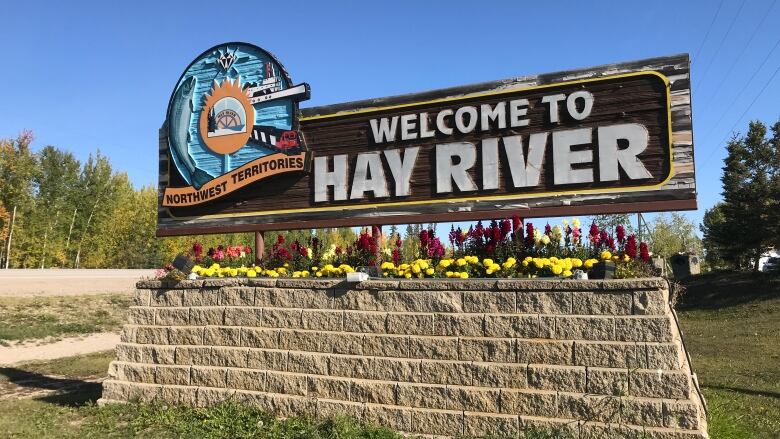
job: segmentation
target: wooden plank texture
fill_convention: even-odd
[[[467,220],[505,217],[516,213],[524,217],[696,209],[696,196],[691,111],[689,60],[687,54],[578,70],[523,77],[421,93],[301,109],[300,129],[313,156],[348,155],[348,168],[354,169],[358,153],[419,146],[420,150],[412,175],[410,196],[394,198],[392,180],[388,173],[390,197],[315,203],[312,174],[287,174],[261,181],[206,204],[185,208],[158,208],[158,236],[237,231],[266,230]],[[618,181],[601,181],[564,187],[552,185],[552,148],[546,147],[540,183],[531,187],[514,188],[508,168],[502,166],[498,188],[488,191],[436,193],[433,152],[438,143],[460,141],[477,144],[486,137],[522,135],[526,153],[528,134],[576,128],[593,128],[618,123],[638,123],[647,127],[650,142],[639,158],[653,177],[636,181],[622,175]],[[374,145],[369,124],[370,119],[425,112],[434,116],[442,109],[455,109],[468,105],[494,104],[520,98],[532,102],[528,112],[529,126],[482,132]],[[545,117],[546,111],[533,108],[544,95],[567,93],[585,89],[593,94],[595,104],[591,115],[581,121],[574,120],[563,111],[560,124],[551,124]],[[160,189],[186,185],[171,164],[164,125],[160,132]],[[483,179],[479,158],[469,174],[476,183]],[[598,148],[591,146],[594,150],[594,162],[598,162]],[[507,162],[503,152],[500,161]]]

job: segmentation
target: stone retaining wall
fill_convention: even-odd
[[[515,437],[530,429],[558,429],[579,437],[707,438],[703,406],[668,299],[666,283],[660,279],[594,281],[520,280],[372,280],[356,284],[333,280],[281,279],[221,279],[168,284],[155,281],[138,282],[135,300],[106,380],[101,402],[161,400],[204,407],[228,399],[254,404],[283,416],[308,414],[320,417],[345,414],[403,432],[455,436],[479,436],[489,434]]]

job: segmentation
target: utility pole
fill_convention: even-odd
[[[11,252],[11,247],[13,230],[15,221],[16,211],[16,206],[14,206],[13,211],[11,223],[8,237],[6,253],[5,269],[9,269],[9,264]]]

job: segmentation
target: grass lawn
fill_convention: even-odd
[[[712,437],[718,439],[747,438],[780,438],[780,279],[759,274],[732,274],[716,273],[701,276],[686,282],[688,290],[678,313],[694,368],[698,375],[710,412],[709,430]]]
[[[12,341],[19,341],[48,338],[50,340],[65,336],[86,334],[114,330],[120,328],[124,320],[125,312],[133,299],[128,295],[104,295],[35,297],[23,298],[0,298],[0,344],[7,344]]]
[[[697,276],[686,283],[688,290],[680,306],[679,315],[693,363],[708,402],[710,435],[714,439],[759,439],[780,437],[780,279],[761,276],[724,274]],[[381,428],[360,426],[346,419],[323,421],[295,418],[279,421],[251,408],[227,404],[209,409],[171,408],[160,405],[120,405],[97,407],[93,404],[100,396],[100,384],[87,383],[71,392],[30,399],[3,400],[0,391],[0,438],[122,438],[137,437],[160,438],[240,438],[247,437],[270,438],[401,438],[397,434]],[[0,369],[0,386],[37,376],[56,374],[80,380],[104,376],[114,352],[107,352],[80,357]]]

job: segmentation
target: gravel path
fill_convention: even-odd
[[[133,291],[138,280],[153,277],[156,270],[106,269],[4,269],[0,271],[0,297],[13,297],[75,295],[112,293],[128,293]]]
[[[116,333],[98,333],[85,336],[65,338],[57,342],[39,345],[34,342],[23,343],[10,346],[0,346],[0,366],[7,366],[15,363],[38,360],[48,360],[86,354],[113,349],[120,342],[120,335]]]

